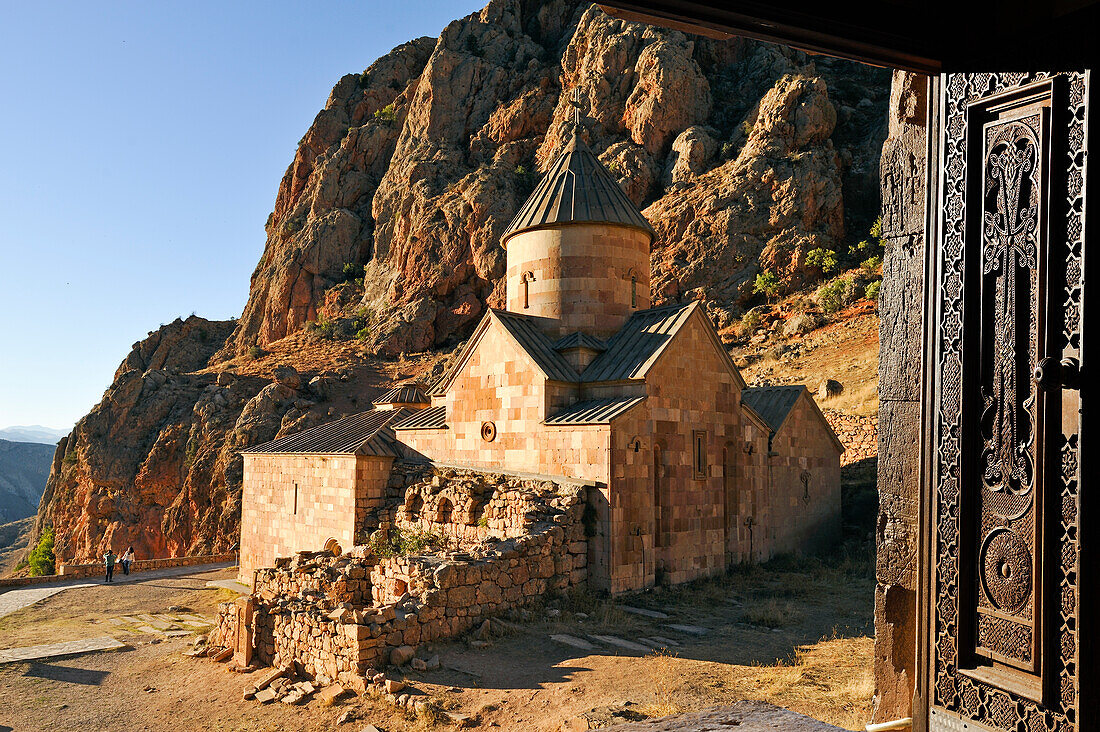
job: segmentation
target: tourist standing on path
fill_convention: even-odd
[[[104,557],[106,578],[105,576],[105,582],[111,582],[113,577],[113,572],[117,557],[110,547]]]
[[[124,574],[128,576],[130,573],[130,569],[135,557],[133,547],[129,546],[122,556],[120,560]]]

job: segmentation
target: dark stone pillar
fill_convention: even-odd
[[[894,72],[889,115],[889,136],[884,144],[880,168],[882,195],[883,236],[886,247],[880,296],[880,334],[878,472],[879,514],[876,529],[877,552],[875,606],[875,721],[883,721],[910,716],[913,692],[917,617],[916,554],[918,546],[919,450],[922,345],[927,128],[928,77],[904,72]]]

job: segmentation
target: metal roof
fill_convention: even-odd
[[[434,429],[446,427],[446,407],[442,405],[413,411],[403,410],[408,416],[400,421],[393,424],[393,430],[414,429]]]
[[[391,389],[371,402],[376,405],[381,404],[411,404],[430,403],[430,399],[415,385],[401,385]]]
[[[561,338],[552,345],[553,350],[560,351],[576,348],[586,348],[597,351],[603,351],[607,349],[607,343],[600,338],[578,331],[576,331]]]
[[[397,456],[396,444],[388,427],[411,413],[407,409],[391,410],[369,410],[242,450],[242,454],[307,453],[336,454],[359,454],[383,456]]]
[[[804,385],[788,385],[744,388],[741,393],[743,405],[746,405],[770,426],[772,438],[780,430],[801,396],[805,393],[811,409],[817,416],[841,454],[847,449]]]
[[[802,384],[790,386],[778,386],[754,387],[743,389],[741,393],[742,402],[748,404],[768,425],[774,435],[782,425],[805,388]]]
[[[512,236],[525,230],[563,224],[582,223],[609,223],[638,228],[656,237],[654,229],[621,189],[616,180],[574,131],[572,139],[513,218],[502,237],[502,245]]]
[[[583,382],[613,381],[640,378],[685,322],[693,309],[694,303],[672,305],[640,311],[634,314],[608,342],[606,351],[597,356],[586,368],[580,377]]]
[[[555,346],[537,326],[534,318],[506,311],[493,310],[492,313],[530,356],[549,379],[564,382],[577,382],[579,377],[575,369],[555,350]]]
[[[643,395],[631,397],[617,397],[587,400],[579,402],[568,407],[549,417],[545,421],[545,425],[563,425],[608,424],[612,420],[646,399]]]

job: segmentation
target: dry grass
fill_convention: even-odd
[[[847,729],[859,730],[871,719],[873,686],[873,639],[865,637],[847,638],[832,637],[823,639],[816,644],[799,647],[789,661],[770,666],[735,667],[731,673],[731,680],[737,695],[742,698],[763,700]]]
[[[645,716],[656,718],[677,714],[683,711],[682,707],[674,701],[678,678],[676,670],[676,654],[666,649],[660,649],[644,658],[651,678],[653,689],[653,702],[642,707],[638,711]]]

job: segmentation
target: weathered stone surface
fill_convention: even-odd
[[[898,400],[915,401],[920,400],[923,315],[924,254],[923,235],[913,235],[887,238],[883,264],[883,276],[879,302],[880,317],[879,326],[880,348],[879,373],[879,389],[880,401]]]
[[[879,516],[876,526],[877,551],[875,605],[875,721],[882,721],[909,716],[912,702],[916,639],[916,593],[917,509],[919,498],[921,365],[926,167],[926,77],[895,71],[891,96],[890,136],[883,148],[881,171],[883,206],[883,234],[886,244],[880,300],[879,434],[878,461]]]
[[[397,666],[401,666],[407,664],[413,657],[415,653],[415,648],[405,645],[393,649],[390,654],[390,664]]]
[[[721,707],[694,713],[673,716],[651,721],[629,723],[615,726],[616,732],[725,732],[733,728],[740,732],[773,732],[778,729],[787,732],[835,732],[839,728],[764,702],[742,701],[728,707]]]

